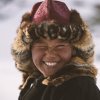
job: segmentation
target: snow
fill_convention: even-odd
[[[4,7],[2,1],[0,0],[1,12],[0,10],[0,80],[1,78],[0,85],[0,100],[18,100],[18,98],[19,92],[18,87],[21,82],[21,74],[20,72],[16,70],[13,59],[12,60],[11,51],[11,44],[16,34],[16,30],[20,22],[21,18],[21,17],[25,11],[26,12],[30,10],[34,2],[41,1],[39,0],[10,0],[9,4],[6,4],[6,7]],[[72,7],[78,10],[81,14],[84,19],[88,21],[88,17],[93,15],[94,14],[92,10],[91,11],[92,7],[90,6],[100,3],[100,1],[98,0],[86,0],[82,1],[80,0],[76,0],[78,2],[84,2],[83,6],[85,7],[85,9],[82,7],[77,5],[75,5],[75,0],[62,0],[68,4],[70,9]],[[100,47],[100,36],[99,34],[100,28],[99,28],[100,26],[96,26],[94,29],[93,33],[95,45],[95,52],[96,50],[95,59],[95,66],[96,66],[98,70],[97,81],[97,85],[100,89],[100,66],[99,68],[100,62],[100,51],[99,53]],[[5,18],[1,17],[2,14],[4,17]]]

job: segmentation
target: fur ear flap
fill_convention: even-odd
[[[26,13],[22,16],[20,27],[22,29],[23,29],[28,26],[31,22],[31,13],[28,12]]]
[[[82,25],[84,23],[79,13],[75,10],[71,10],[70,23],[73,24],[78,25]]]
[[[22,16],[22,21],[20,22],[27,21],[31,21],[31,13],[28,12],[26,13]]]

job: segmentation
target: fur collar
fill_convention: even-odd
[[[63,69],[66,70],[64,74],[58,75],[58,78],[57,76],[53,77],[49,77],[44,79],[42,82],[42,84],[47,85],[59,86],[60,85],[64,83],[64,82],[76,77],[83,76],[88,76],[93,78],[96,79],[97,69],[95,67],[91,67],[87,66],[83,67],[82,66],[80,67],[76,67],[75,66],[71,67],[66,69],[67,68]]]

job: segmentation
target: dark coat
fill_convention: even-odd
[[[62,84],[58,86],[54,86],[46,85],[41,84],[41,80],[35,81],[31,87],[27,90],[22,90],[19,97],[19,100],[100,100],[100,92],[98,88],[95,83],[95,80],[93,78],[86,76],[78,76],[80,77],[73,78],[67,81],[66,81]]]

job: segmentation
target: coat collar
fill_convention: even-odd
[[[65,70],[64,68],[60,73],[64,72],[62,73],[64,74],[58,74],[58,77],[57,75],[54,77],[49,77],[45,78],[42,82],[42,84],[47,85],[59,86],[60,85],[64,83],[64,82],[76,77],[83,76],[88,76],[93,78],[96,79],[97,69],[96,68],[91,66],[91,67],[86,66],[82,67],[83,66],[80,67],[76,66],[78,67],[74,66],[71,66],[73,67],[69,66],[71,68],[67,68],[67,70],[65,66]]]

